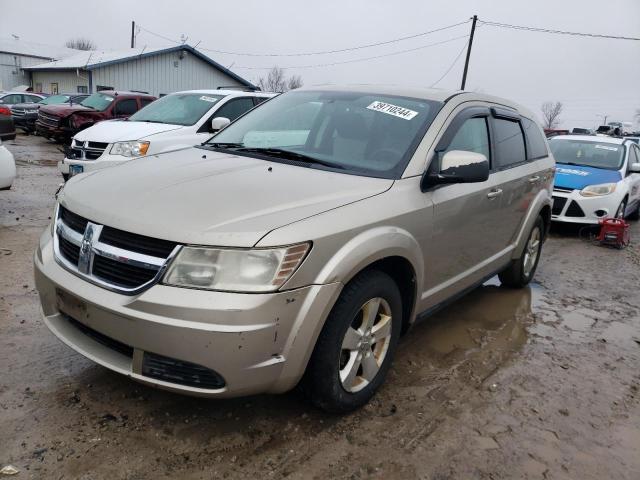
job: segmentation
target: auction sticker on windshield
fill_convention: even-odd
[[[398,106],[379,101],[375,101],[368,106],[367,109],[377,111],[391,115],[408,120],[410,120],[416,116],[418,112]]]
[[[200,97],[200,100],[206,101],[212,103],[216,103],[218,100],[218,98],[217,98],[206,96],[204,96],[204,95]]]

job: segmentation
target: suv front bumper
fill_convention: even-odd
[[[146,384],[164,389],[200,396],[229,397],[267,392],[278,393],[292,389],[301,378],[322,326],[342,287],[340,283],[310,286],[290,291],[267,294],[246,294],[209,291],[172,287],[158,284],[135,296],[120,295],[89,283],[62,268],[54,259],[51,233],[48,229],[42,236],[34,258],[36,286],[39,292],[44,322],[60,340],[94,362]],[[223,385],[201,387],[199,381],[202,373],[219,375],[224,381]],[[158,358],[171,360],[158,370],[157,361],[151,376],[147,365]]]

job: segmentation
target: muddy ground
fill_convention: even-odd
[[[332,416],[316,411],[293,394],[218,401],[189,398],[148,388],[91,363],[56,340],[41,322],[31,263],[33,249],[52,212],[53,194],[61,179],[53,163],[61,156],[56,146],[40,138],[20,136],[8,145],[16,156],[19,175],[12,190],[0,192],[0,467],[11,463],[21,471],[15,478],[72,479],[346,478],[425,479],[489,478],[576,479],[640,479],[640,224],[632,224],[633,246],[621,251],[598,247],[581,238],[575,229],[555,229],[545,246],[535,283],[521,291],[501,289],[492,281],[413,329],[401,343],[393,369],[384,387],[367,407],[347,416]]]

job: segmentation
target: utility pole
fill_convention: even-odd
[[[131,24],[131,48],[135,48],[135,21],[132,21]]]
[[[470,57],[476,26],[477,20],[479,18],[475,14],[472,19],[472,24],[470,36],[467,51],[462,80],[461,86],[461,90],[465,90],[467,76]]]

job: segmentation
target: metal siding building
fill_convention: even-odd
[[[52,60],[64,58],[77,53],[79,51],[63,47],[56,47],[30,42],[23,41],[18,39],[10,39],[0,38],[0,90],[10,90],[18,86],[26,85],[27,86],[31,85],[31,76],[29,72],[24,70],[24,67],[28,67],[40,64]]]
[[[57,84],[59,92],[76,92],[85,87],[89,93],[107,89],[144,91],[156,96],[182,90],[199,89],[213,89],[223,86],[241,86],[254,87],[251,83],[235,74],[188,45],[183,45],[175,47],[151,50],[145,48],[116,52],[86,52],[58,61],[27,67],[32,73],[32,82],[41,84],[45,93],[52,93],[51,86]]]

